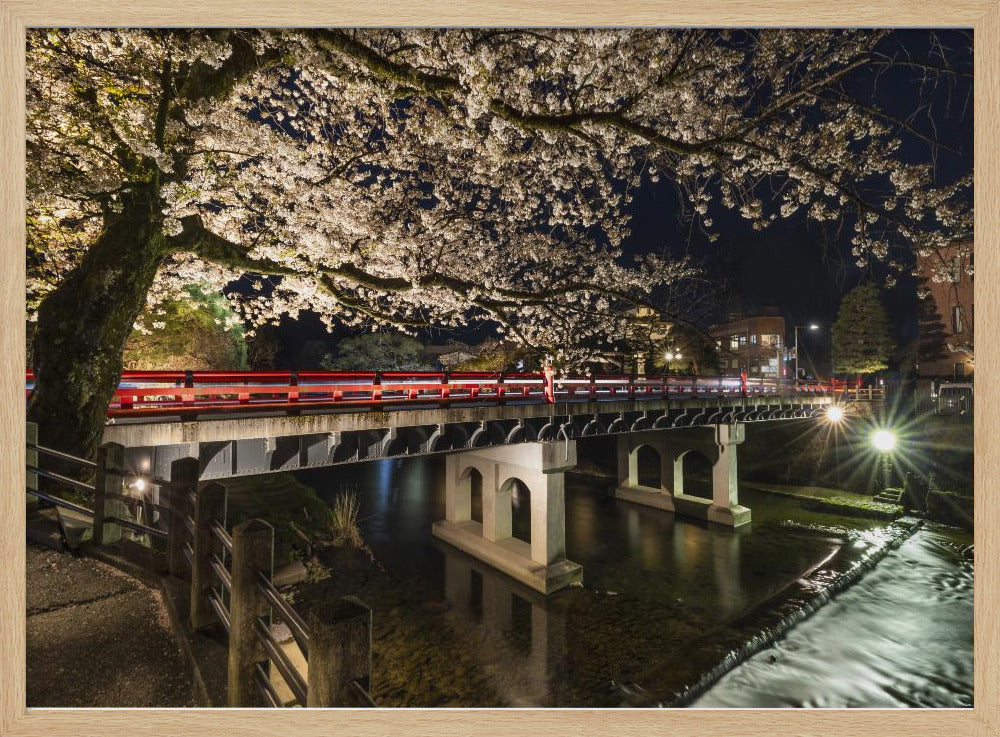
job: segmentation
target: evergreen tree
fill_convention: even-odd
[[[947,339],[946,329],[927,284],[927,277],[922,277],[917,284],[918,304],[917,313],[918,323],[919,345],[917,358],[918,362],[932,361],[944,358]]]
[[[846,295],[841,304],[836,321],[831,330],[832,354],[835,371],[856,374],[867,374],[888,368],[888,359],[894,348],[894,343],[890,334],[888,317],[881,302],[878,288],[873,284],[867,283],[858,286]]]

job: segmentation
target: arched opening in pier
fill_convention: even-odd
[[[483,478],[481,473],[477,469],[471,468],[469,474],[468,483],[471,496],[471,520],[478,522],[483,523]]]
[[[637,481],[640,486],[649,487],[655,489],[661,488],[662,481],[661,470],[661,462],[659,453],[653,448],[649,446],[643,445],[637,448],[633,451],[637,457]]]
[[[682,454],[678,460],[682,465],[683,487],[684,494],[708,499],[712,499],[712,462],[706,455],[696,450],[689,450]]]
[[[501,488],[500,499],[505,499],[509,497],[511,508],[511,527],[512,537],[530,543],[531,539],[531,507],[530,492],[526,484],[517,478],[511,478],[505,482]]]

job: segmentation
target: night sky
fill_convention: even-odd
[[[767,306],[777,307],[786,320],[790,339],[793,324],[821,323],[823,330],[810,334],[799,332],[803,361],[813,360],[824,370],[829,354],[829,330],[843,295],[870,274],[879,284],[884,273],[877,265],[864,271],[856,266],[850,253],[850,230],[838,235],[835,224],[813,224],[801,216],[778,222],[763,231],[754,231],[745,221],[719,208],[712,212],[720,237],[714,243],[682,216],[674,186],[665,181],[658,184],[647,183],[636,191],[632,205],[633,232],[625,244],[626,258],[637,253],[666,253],[678,256],[689,255],[703,265],[709,278],[719,281],[719,318],[727,311],[756,311]],[[933,156],[929,144],[903,130],[898,134],[904,142],[900,154],[911,163],[934,160],[939,183],[951,182],[973,170],[972,78],[957,76],[932,88],[921,83],[921,71],[909,68],[888,70],[877,79],[870,71],[861,70],[848,80],[848,91],[907,121],[911,126],[955,151],[939,148]],[[897,50],[900,39],[914,60],[941,60],[928,54],[938,45],[946,50],[951,68],[970,76],[973,69],[971,30],[934,31],[910,30],[894,32],[885,50]],[[916,303],[914,278],[905,275],[884,297],[900,346],[916,338]],[[304,341],[329,337],[315,316],[306,314],[298,322],[283,319],[281,333],[286,346],[278,358],[283,363],[294,361]],[[453,334],[435,333],[424,338],[440,343],[451,337],[473,342],[489,336],[483,328]]]

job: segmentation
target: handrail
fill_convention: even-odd
[[[305,682],[285,653],[274,639],[266,625],[258,617],[254,623],[254,630],[259,640],[264,647],[270,659],[277,667],[289,688],[301,705],[305,706],[307,702],[307,694]]]
[[[222,586],[228,591],[232,591],[232,580],[231,575],[217,555],[213,553],[209,557],[209,565],[215,574]]]
[[[34,450],[42,454],[57,458],[64,460],[75,462],[87,468],[96,469],[97,463],[64,452],[29,442],[26,447],[30,450]]]
[[[94,493],[96,487],[60,474],[42,469],[30,464],[26,464],[26,469],[28,473],[34,473],[42,477],[68,485],[82,491]]]
[[[220,542],[224,546],[227,551],[231,552],[233,548],[232,538],[230,534],[229,534],[218,520],[213,520],[210,529],[213,534]]]
[[[231,621],[228,609],[222,601],[217,591],[210,589],[207,594],[207,598],[227,633],[231,630]]]
[[[274,608],[278,610],[280,617],[287,625],[304,656],[308,659],[308,651],[310,635],[308,627],[305,622],[289,603],[283,599],[269,578],[262,572],[258,572],[258,588]]]
[[[350,682],[351,691],[361,700],[363,706],[367,708],[377,708],[377,705],[372,698],[370,694],[360,682],[357,678]]]
[[[84,507],[34,489],[26,489],[27,493],[32,495],[40,499],[65,508],[93,517],[94,511]]]
[[[272,708],[282,708],[283,704],[277,692],[272,685],[268,676],[265,672],[261,663],[256,663],[254,669],[254,678],[256,685]]]
[[[108,517],[103,521],[110,523],[141,533],[150,535],[162,539],[168,539],[168,534],[161,530],[128,520],[116,517]]]

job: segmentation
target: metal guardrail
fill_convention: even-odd
[[[96,486],[53,471],[41,468],[36,465],[28,463],[25,468],[27,472],[79,491],[94,495],[98,494]],[[28,450],[74,464],[89,470],[98,470],[98,463],[61,451],[43,446],[29,441],[26,445]],[[56,506],[94,518],[96,511],[33,488],[26,488],[26,493]],[[162,539],[167,539],[167,534],[161,530],[139,523],[113,516],[104,519],[104,523],[111,523],[141,534],[145,534]],[[105,498],[114,498],[129,501],[124,495],[106,494]],[[153,504],[150,505],[162,511],[168,508]]]

